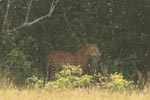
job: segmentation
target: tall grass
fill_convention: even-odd
[[[120,92],[114,92],[107,90],[94,87],[91,87],[87,89],[83,88],[69,89],[53,89],[47,90],[40,88],[21,88],[23,89],[18,88],[12,84],[10,82],[9,84],[5,81],[1,81],[0,86],[0,100],[150,100],[150,88],[146,87],[145,89],[141,91],[137,90],[128,91]]]
[[[58,89],[52,88],[48,89],[40,87],[18,88],[19,87],[14,86],[12,81],[10,81],[10,79],[6,77],[0,77],[0,100],[150,100],[150,85],[146,85],[144,90],[138,91],[140,90],[133,90],[134,88],[130,90],[131,89],[126,89],[123,91],[118,91],[116,90],[123,90],[116,87],[119,86],[119,88],[124,87],[124,85],[117,83],[122,83],[126,82],[123,78],[123,76],[119,74],[115,74],[113,75],[110,76],[114,79],[113,80],[109,86],[116,86],[114,87],[118,89],[115,89],[116,91],[109,91],[109,90],[113,90],[112,88],[108,88],[102,89],[98,88],[99,86],[98,84],[98,87],[89,85],[88,88],[77,88],[67,89],[70,87],[66,88],[56,88]],[[35,78],[37,77],[32,77],[34,78],[29,78],[31,79],[35,82],[37,81],[38,83],[38,79]],[[107,85],[109,81],[107,81],[103,83]],[[36,84],[35,85],[36,87]],[[127,86],[128,88],[128,85]]]
[[[33,90],[31,89],[27,89],[19,90],[15,88],[6,88],[4,89],[0,89],[0,100],[150,100],[150,92],[148,91],[144,91],[140,92],[135,90],[136,91],[124,92],[111,92],[104,90],[102,90],[94,88],[88,89],[79,89],[81,88],[75,89],[57,90],[46,91],[42,89]]]

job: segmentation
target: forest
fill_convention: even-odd
[[[134,84],[136,84],[138,88],[142,89],[149,84],[150,80],[150,44],[150,1],[148,0],[0,0],[0,80],[1,84],[5,80],[7,84],[11,83],[17,87],[21,87],[26,86],[26,81],[33,81],[44,80],[45,76],[45,72],[46,60],[49,53],[56,50],[75,51],[83,47],[88,44],[96,44],[101,54],[98,73],[99,73],[96,77],[104,77],[106,82],[110,77],[114,75],[122,77],[126,80],[132,80]],[[88,78],[92,78],[88,73],[81,79]],[[76,70],[81,70],[77,67],[75,67]],[[52,83],[48,84],[51,85]]]

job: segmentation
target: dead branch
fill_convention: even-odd
[[[33,0],[30,0],[29,4],[28,4],[26,16],[25,21],[26,24],[28,22],[29,16],[30,13]]]
[[[49,13],[34,20],[30,22],[28,22],[30,10],[31,10],[32,2],[34,0],[31,0],[30,3],[30,5],[28,7],[27,14],[26,15],[25,22],[21,25],[10,30],[8,30],[4,33],[10,33],[23,28],[29,26],[33,25],[34,24],[47,18],[52,16],[52,12],[53,13],[55,8],[59,1],[60,0],[53,0],[49,10]]]

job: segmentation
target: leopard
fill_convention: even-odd
[[[90,72],[95,73],[97,68],[98,68],[98,63],[100,60],[101,53],[100,53],[99,49],[96,44],[87,44],[86,46],[82,47],[79,49],[75,51],[66,51],[60,50],[54,51],[48,54],[46,66],[46,82],[47,82],[51,80],[55,80],[53,79],[55,74],[56,73],[57,73],[63,69],[64,65],[68,65],[66,64],[77,66],[81,66],[82,69],[86,69],[88,65],[89,66],[91,66],[89,67],[93,70]]]

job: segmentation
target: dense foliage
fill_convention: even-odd
[[[102,54],[101,61],[101,73],[108,73],[121,72],[127,78],[141,81],[149,79],[149,74],[150,70],[149,66],[150,50],[150,30],[149,26],[150,22],[150,2],[147,0],[81,0],[39,0],[0,0],[0,66],[0,72],[2,76],[11,77],[15,83],[19,84],[25,81],[26,78],[30,76],[35,75],[39,77],[44,77],[44,68],[47,54],[52,51],[60,49],[67,50],[75,50],[80,47],[86,44],[91,43],[97,43],[98,47],[99,47]]]
[[[26,81],[28,85],[27,86],[31,89],[38,89],[42,88],[46,90],[63,89],[70,89],[81,88],[85,88],[87,89],[93,86],[102,89],[106,89],[110,91],[122,91],[131,90],[135,89],[135,85],[133,81],[128,80],[124,79],[123,75],[120,73],[109,74],[105,75],[106,76],[99,74],[101,73],[96,74],[93,76],[85,74],[83,74],[83,70],[79,67],[81,66],[66,65],[61,71],[55,74],[55,80],[48,81],[45,85],[43,79],[38,79],[37,77],[33,76],[27,79],[27,81]],[[98,83],[97,83],[95,79],[97,79]]]
[[[64,88],[62,89],[67,88],[72,88],[83,87],[81,88],[85,87],[89,87],[92,81],[92,76],[88,75],[83,75],[83,71],[82,70],[79,66],[75,66],[67,65],[68,66],[64,66],[64,69],[60,71],[60,72],[56,74],[56,79],[55,81],[51,81],[47,83],[46,83],[45,87],[46,89],[57,88]]]

